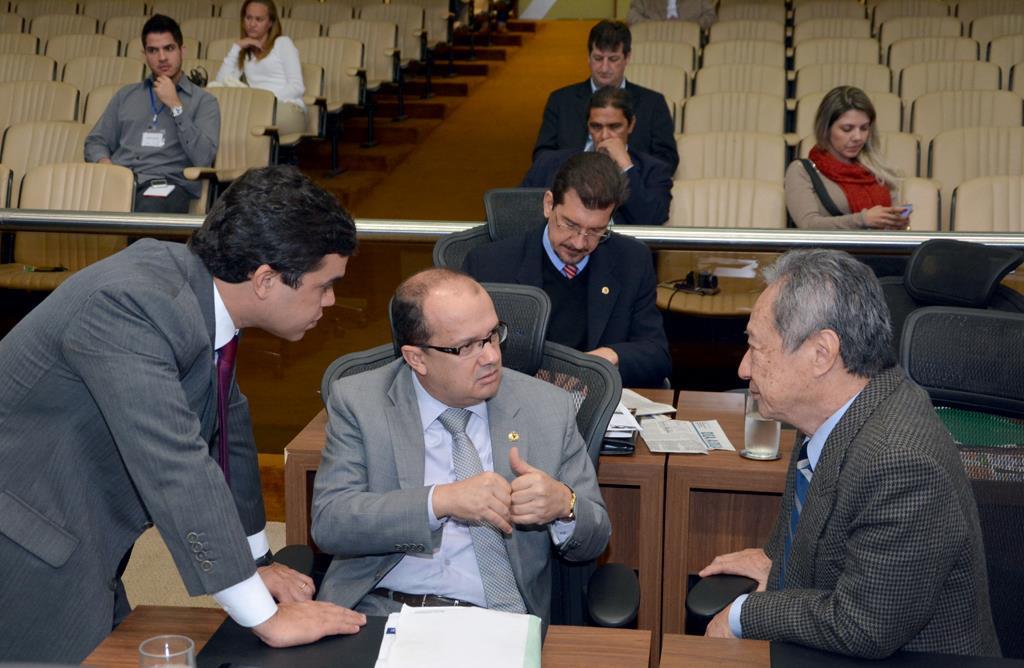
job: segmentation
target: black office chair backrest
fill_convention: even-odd
[[[988,308],[1013,312],[1024,312],[1024,296],[999,282],[1024,260],[1024,254],[1013,249],[945,239],[934,239],[922,243],[915,249],[907,263],[903,276],[887,276],[880,279],[884,295],[890,310],[893,327],[894,345],[898,346],[906,318],[916,309],[928,306],[953,306],[982,309]]]
[[[621,396],[621,377],[616,368],[604,359],[549,341],[544,344],[544,358],[537,377],[554,384],[569,392],[577,408],[577,426],[587,446],[588,452],[596,470],[604,433]]]
[[[1024,658],[1024,636],[1019,632],[1024,613],[1024,571],[1018,566],[1024,550],[1024,314],[970,308],[928,307],[915,310],[906,320],[900,347],[900,359],[909,376],[929,392],[939,415],[956,441],[975,496],[983,538],[993,616],[1004,657]]]
[[[900,360],[910,377],[927,390],[934,402],[955,407],[1024,418],[1024,314],[969,308],[935,306],[918,309],[911,313],[905,322],[900,345]]]
[[[551,311],[550,297],[541,289],[531,286],[511,284],[485,283],[484,286],[492,298],[498,318],[509,326],[508,338],[502,348],[503,365],[529,375],[536,375],[541,366],[544,353],[544,343]]]
[[[491,240],[496,241],[511,237],[543,224],[545,220],[543,212],[543,199],[547,188],[503,188],[486,191],[484,200],[487,224]]]
[[[466,257],[473,248],[491,242],[487,226],[481,225],[466,230],[446,235],[439,238],[433,249],[432,256],[434,266],[457,270],[461,270]]]
[[[372,370],[392,362],[396,357],[393,344],[388,343],[366,350],[346,354],[338,358],[328,366],[322,378],[320,391],[322,400],[326,406],[329,399],[331,385],[338,379]]]

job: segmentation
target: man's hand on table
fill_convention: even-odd
[[[251,629],[267,645],[277,648],[308,644],[330,635],[357,633],[366,622],[365,615],[330,603],[318,601],[280,602],[277,612],[269,619]]]

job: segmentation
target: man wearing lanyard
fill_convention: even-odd
[[[111,163],[130,168],[136,174],[137,188],[134,210],[138,212],[169,213],[188,213],[190,201],[199,197],[200,183],[186,181],[183,175],[184,168],[192,166],[212,166],[217,151],[220,123],[219,107],[215,98],[182,75],[182,33],[177,23],[171,18],[157,14],[143,25],[142,38],[144,56],[153,76],[140,83],[128,85],[117,92],[84,143],[86,162]]]

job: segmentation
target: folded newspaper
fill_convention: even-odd
[[[685,453],[706,454],[713,450],[723,450],[736,451],[725,434],[717,420],[699,421],[688,421],[672,420],[663,415],[641,419],[641,426],[644,440],[652,453]]]

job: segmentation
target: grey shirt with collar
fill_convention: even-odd
[[[117,92],[85,141],[85,160],[93,163],[107,157],[115,164],[131,168],[139,184],[162,178],[186,190],[193,199],[200,196],[201,183],[187,181],[183,175],[184,168],[191,166],[212,166],[218,148],[220,121],[219,105],[212,95],[183,76],[176,86],[184,111],[176,118],[154,93],[151,102],[152,78],[124,87]],[[152,129],[164,132],[163,146],[159,148],[142,146],[143,133]],[[158,112],[154,123],[154,102]]]

